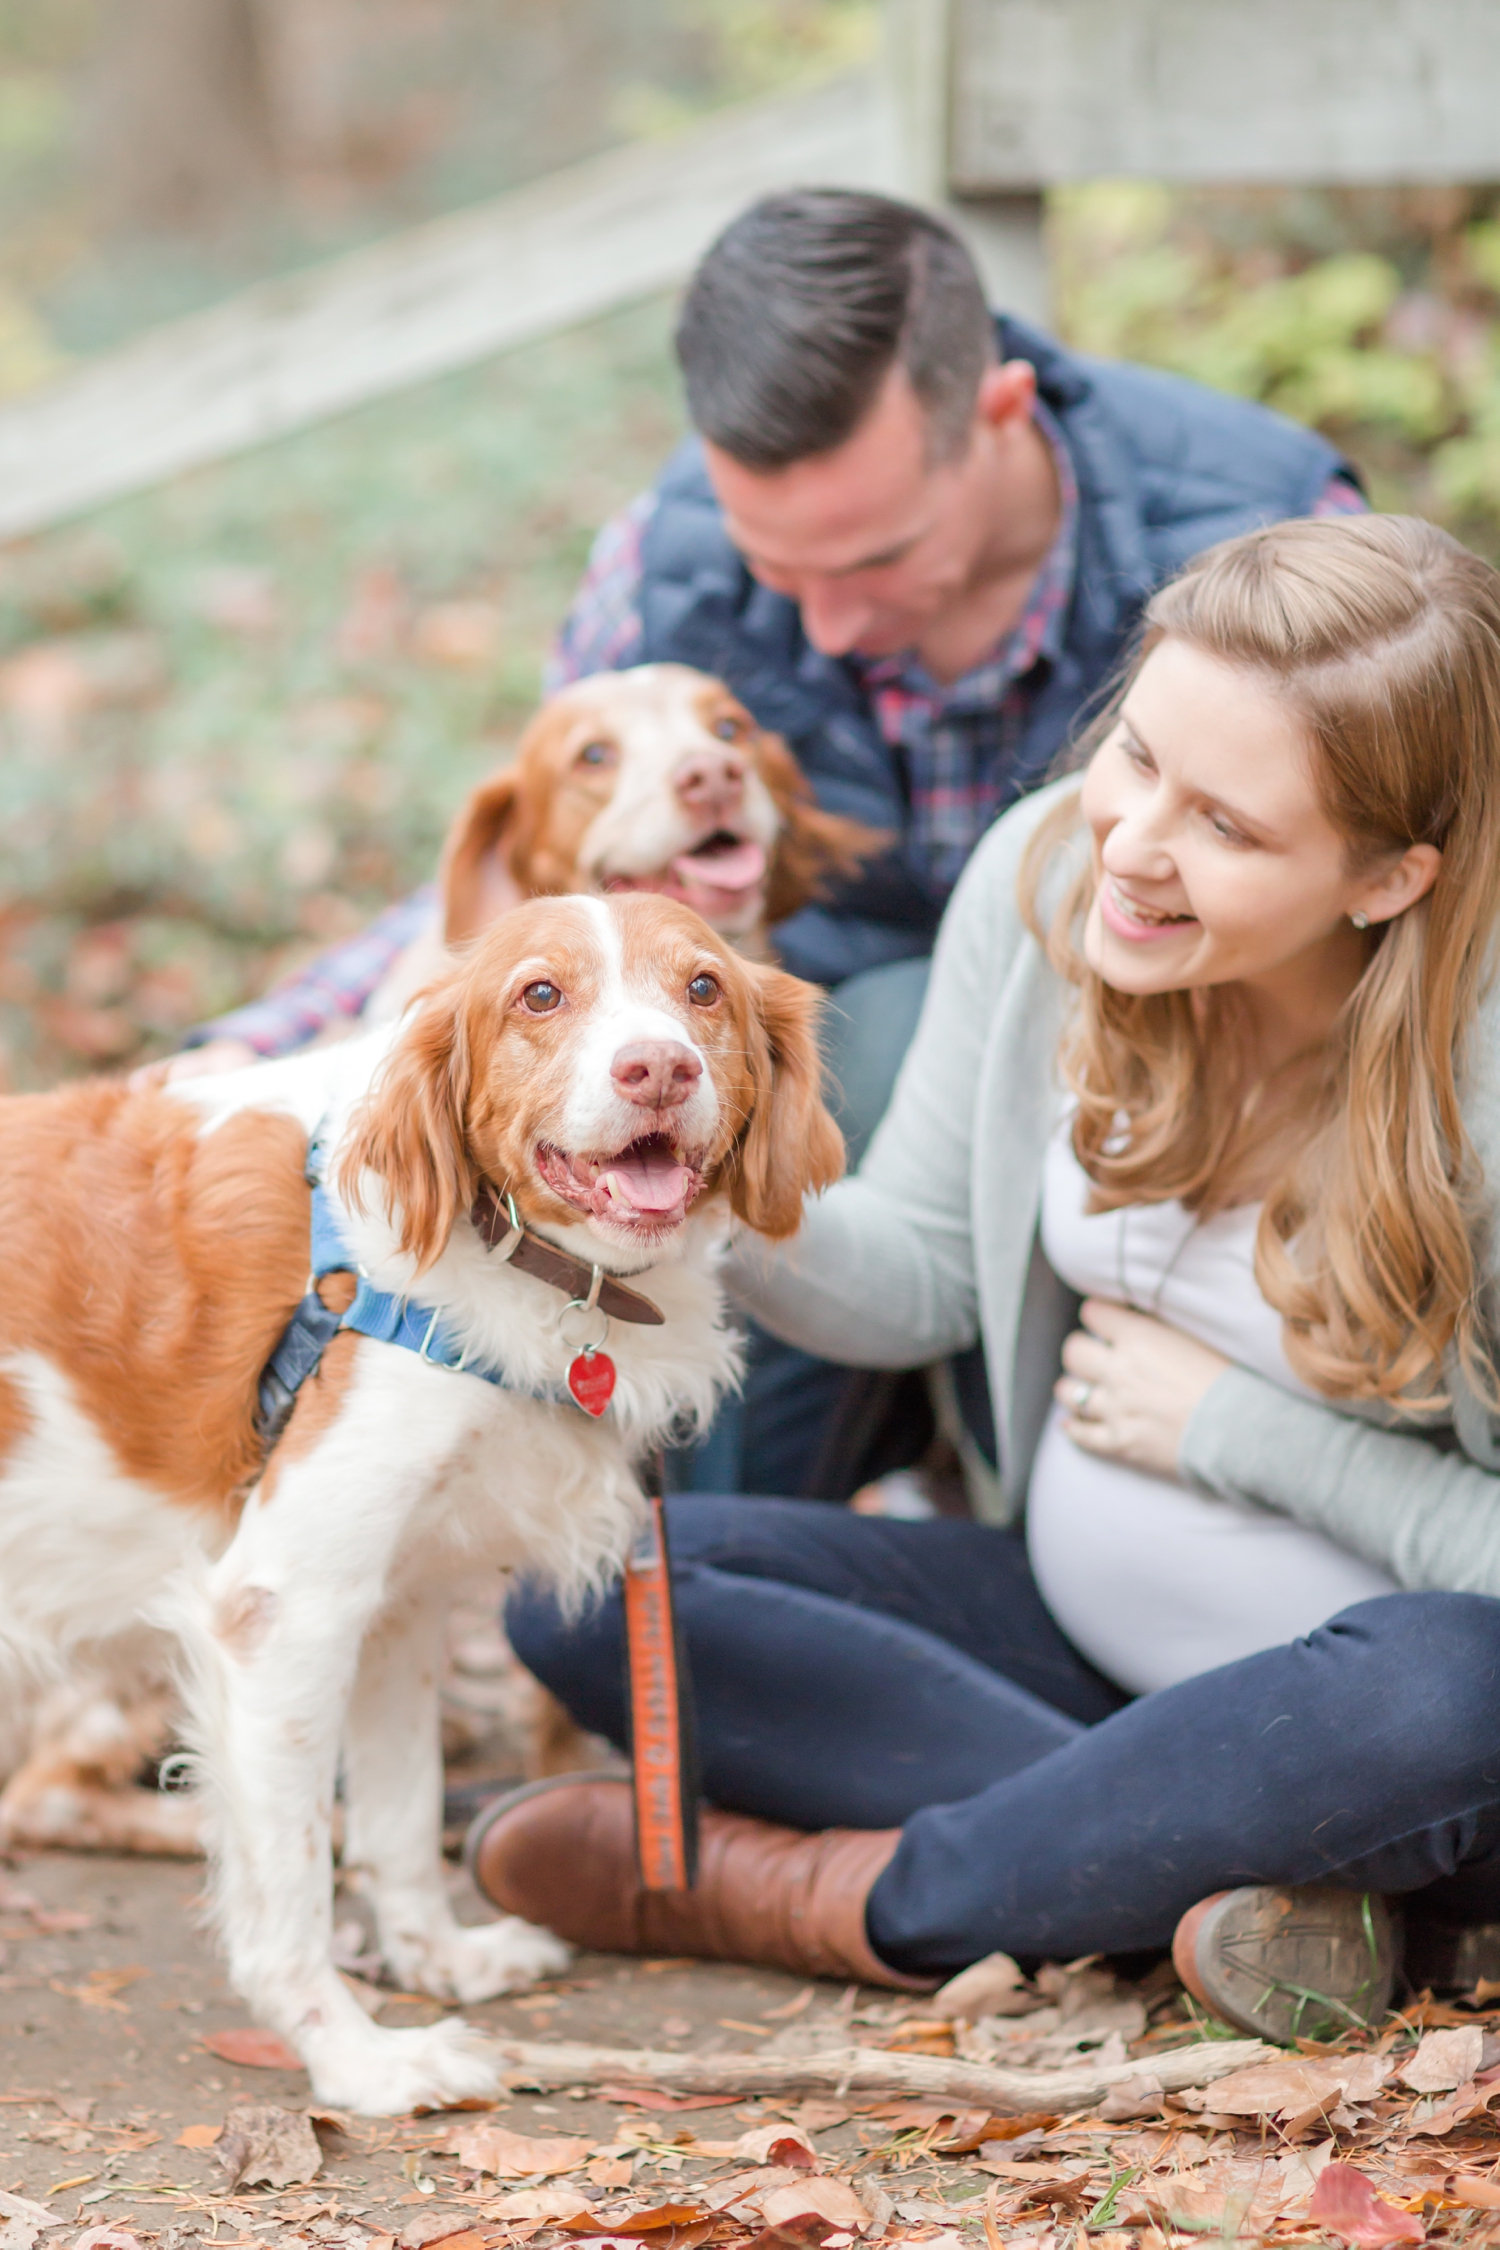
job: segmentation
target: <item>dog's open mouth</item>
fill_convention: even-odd
[[[764,881],[767,862],[765,850],[757,842],[737,836],[727,830],[719,830],[671,862],[671,872],[688,892],[700,890],[718,897],[738,899]]]
[[[659,1234],[678,1225],[703,1186],[702,1159],[678,1149],[666,1134],[642,1136],[613,1154],[602,1156],[572,1155],[543,1142],[536,1147],[538,1173],[553,1192],[583,1214],[640,1233]]]
[[[753,904],[767,874],[768,856],[765,847],[728,829],[718,829],[653,875],[614,875],[605,881],[606,890],[647,890],[681,900],[712,922]]]

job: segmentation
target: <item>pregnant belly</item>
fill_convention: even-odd
[[[1082,1452],[1067,1438],[1055,1409],[1037,1454],[1028,1497],[1028,1553],[1044,1600],[1070,1639],[1099,1669],[1131,1692],[1148,1692],[1305,1634],[1348,1604],[1396,1590],[1386,1575],[1289,1518],[1202,1497],[1176,1484]]]

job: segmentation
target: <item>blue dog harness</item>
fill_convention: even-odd
[[[299,1389],[316,1371],[335,1335],[346,1330],[410,1351],[437,1367],[472,1375],[515,1394],[554,1404],[568,1398],[595,1416],[604,1408],[588,1406],[573,1385],[519,1383],[493,1362],[471,1356],[446,1327],[438,1310],[408,1297],[376,1288],[363,1272],[345,1240],[334,1203],[322,1183],[323,1146],[314,1139],[308,1150],[307,1175],[311,1187],[310,1284],[262,1371],[258,1388],[257,1431],[268,1455],[289,1422]],[[585,1291],[570,1296],[564,1311],[599,1312],[604,1328],[591,1344],[580,1340],[570,1377],[582,1362],[601,1360],[611,1312],[631,1322],[660,1325],[663,1317],[651,1300],[533,1234],[521,1221],[512,1200],[483,1185],[469,1215],[492,1255],[559,1288]],[[353,1274],[357,1283],[355,1296],[342,1314],[324,1304],[316,1284],[335,1272]]]

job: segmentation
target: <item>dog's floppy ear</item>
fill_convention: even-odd
[[[367,1174],[373,1175],[390,1217],[399,1223],[401,1248],[414,1257],[420,1273],[442,1252],[458,1218],[469,1210],[478,1182],[467,1148],[465,1117],[471,1070],[463,1007],[467,979],[459,973],[428,989],[355,1117],[339,1157],[336,1184],[351,1203],[366,1208]]]
[[[842,1135],[821,1097],[822,1068],[816,1034],[824,997],[817,988],[782,971],[745,965],[751,989],[748,1053],[755,1105],[736,1147],[730,1197],[733,1211],[748,1227],[774,1240],[797,1232],[804,1193],[830,1185],[843,1174],[845,1157]]]
[[[766,920],[772,926],[815,900],[829,875],[856,873],[862,861],[884,850],[892,841],[891,834],[819,808],[800,766],[779,736],[759,731],[753,750],[760,775],[772,795],[783,827],[772,853],[766,897]]]
[[[514,767],[487,779],[473,790],[450,827],[442,853],[439,874],[444,943],[453,947],[471,940],[523,895],[504,848],[507,828],[512,827],[519,789]]]

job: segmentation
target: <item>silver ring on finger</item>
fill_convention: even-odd
[[[1081,1418],[1088,1418],[1088,1409],[1097,1388],[1096,1382],[1085,1380],[1078,1383],[1075,1391],[1073,1405],[1075,1415]]]

